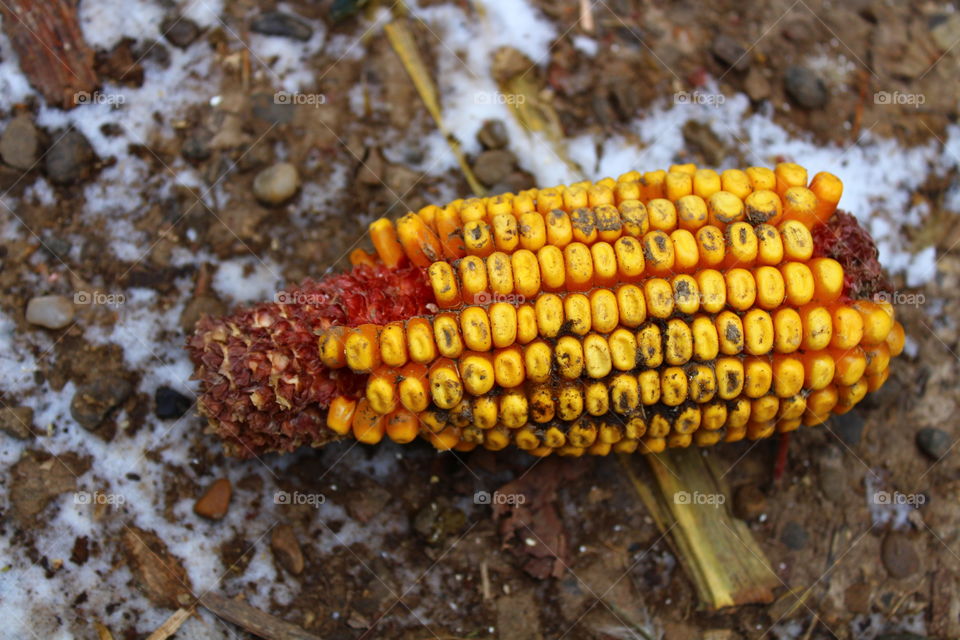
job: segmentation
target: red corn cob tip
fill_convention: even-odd
[[[207,417],[212,431],[223,439],[228,456],[247,457],[269,451],[288,452],[304,445],[319,445],[339,437],[326,427],[325,409],[336,393],[358,394],[367,377],[344,369],[330,370],[323,366],[318,355],[318,333],[334,325],[355,326],[367,323],[381,324],[427,313],[434,297],[424,271],[412,265],[396,269],[360,264],[347,273],[331,275],[319,281],[310,280],[278,294],[275,301],[237,310],[233,315],[219,318],[202,317],[186,345],[195,367],[194,379],[201,380],[200,412]]]
[[[878,258],[878,251],[874,241],[866,229],[861,226],[855,216],[842,210],[837,210],[826,225],[817,226],[812,231],[815,257],[829,257],[839,262],[844,269],[844,285],[843,296],[848,300],[869,299],[880,293],[892,293],[892,287],[885,275]]]

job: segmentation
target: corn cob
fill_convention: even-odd
[[[787,162],[775,167],[715,172],[686,165],[649,173],[629,172],[618,178],[453,202],[370,224],[374,253],[354,251],[351,271],[284,294],[297,304],[263,304],[222,319],[203,318],[188,344],[203,390],[199,406],[232,454],[246,456],[262,451],[286,451],[350,436],[371,445],[386,438],[405,444],[420,436],[441,450],[501,449],[511,444],[536,456],[660,451],[666,448],[763,438],[848,411],[889,377],[889,359],[903,351],[904,333],[890,304],[869,299],[886,288],[872,241],[849,214],[835,211],[843,188],[836,176],[820,172],[809,181],[804,168]]]

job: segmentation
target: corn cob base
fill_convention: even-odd
[[[431,206],[392,222],[383,218],[370,225],[375,254],[354,251],[352,271],[284,292],[275,300],[223,318],[203,318],[188,343],[202,389],[199,406],[232,455],[248,456],[265,451],[287,451],[351,436],[370,445],[386,437],[403,444],[421,436],[441,450],[500,449],[512,445],[538,456],[650,452],[759,438],[823,422],[832,413],[845,413],[888,378],[890,358],[903,350],[904,335],[889,303],[870,300],[885,288],[873,243],[851,215],[835,211],[843,187],[835,176],[820,172],[809,183],[804,168],[786,162],[776,167],[715,172],[686,165],[649,173],[628,172],[619,178]]]

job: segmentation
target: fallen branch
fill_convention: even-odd
[[[208,593],[200,598],[199,603],[207,609],[222,619],[232,623],[255,635],[268,640],[321,640],[318,636],[309,633],[299,627],[260,610],[241,600],[230,599],[219,595]]]

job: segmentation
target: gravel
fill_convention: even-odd
[[[805,67],[792,66],[787,69],[784,79],[785,89],[790,98],[801,107],[808,110],[820,109],[826,105],[829,95],[825,83],[815,72]]]
[[[252,21],[250,27],[251,31],[265,35],[285,37],[303,41],[309,40],[313,34],[313,29],[303,20],[293,15],[278,11],[264,12]]]
[[[28,302],[26,312],[26,321],[33,325],[55,330],[62,329],[70,325],[75,315],[74,305],[67,298],[57,295],[48,295],[31,298]]]
[[[262,170],[253,181],[253,191],[256,198],[264,204],[277,205],[284,203],[294,195],[299,187],[299,174],[296,167],[290,163],[280,163]]]
[[[0,155],[5,163],[17,169],[26,170],[33,168],[39,156],[40,143],[38,130],[28,116],[22,115],[11,120],[0,137]]]

